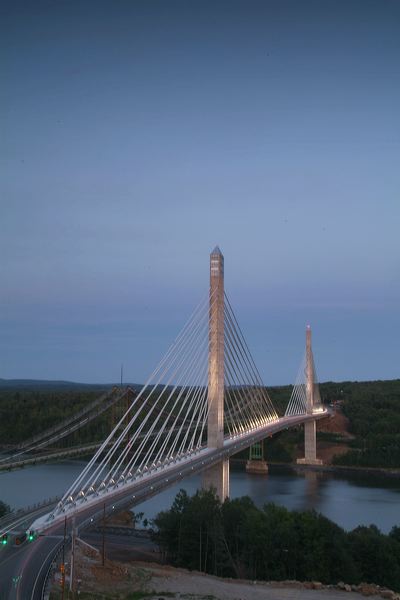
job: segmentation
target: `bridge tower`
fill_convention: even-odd
[[[210,255],[210,286],[209,309],[209,346],[208,369],[208,407],[207,444],[209,448],[222,448],[224,443],[224,258],[220,250],[217,246]],[[202,484],[204,489],[214,488],[222,502],[229,494],[229,459],[225,459],[219,463],[207,469],[203,474]]]
[[[306,378],[306,411],[307,415],[312,415],[315,406],[319,403],[318,398],[316,398],[316,387],[314,365],[311,338],[311,328],[309,324],[306,329],[306,366],[305,370]],[[310,420],[304,423],[304,458],[296,460],[300,464],[322,464],[322,460],[316,458],[316,420]]]

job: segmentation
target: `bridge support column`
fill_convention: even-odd
[[[214,489],[222,502],[227,498],[229,498],[229,459],[225,459],[204,471],[203,474],[202,485],[203,489]]]
[[[315,387],[314,374],[314,365],[311,341],[311,327],[307,325],[306,334],[306,407],[308,415],[312,415],[314,406],[314,391]],[[296,460],[298,464],[322,464],[322,460],[318,459],[316,455],[316,420],[310,420],[304,423],[304,458]]]
[[[224,443],[224,257],[217,246],[210,255],[210,297],[209,320],[209,352],[208,375],[208,409],[207,444],[209,448],[222,448]],[[224,459],[222,462],[206,470],[203,475],[202,487],[206,489],[214,488],[222,502],[229,494],[229,459]]]

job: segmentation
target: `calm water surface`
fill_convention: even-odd
[[[359,525],[375,524],[386,534],[393,525],[400,525],[400,480],[396,478],[386,478],[381,476],[358,474],[341,474],[309,472],[298,473],[288,468],[276,467],[271,466],[269,475],[250,475],[237,468],[231,469],[230,484],[232,498],[248,494],[259,507],[270,501],[294,510],[300,510],[313,508],[346,529],[352,529]],[[0,473],[0,499],[15,508],[23,507],[53,496],[63,494],[85,465],[84,461],[67,461],[62,463],[42,465],[8,473]],[[183,487],[191,495],[200,485],[200,476],[192,476],[142,504],[135,507],[134,511],[143,511],[148,519],[152,518],[161,510],[169,508],[177,492]]]

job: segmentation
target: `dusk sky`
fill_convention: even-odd
[[[293,382],[303,353],[306,323],[313,327],[314,356],[320,381],[400,378],[400,2],[396,0],[230,0],[3,1],[0,10],[1,111],[0,256],[0,378],[66,379],[85,382],[117,382],[122,362],[126,381],[144,382],[208,289],[209,254],[217,243],[225,255],[225,288],[266,386]]]

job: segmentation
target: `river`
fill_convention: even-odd
[[[271,466],[269,475],[249,475],[239,466],[231,467],[230,480],[230,492],[232,498],[248,494],[259,507],[270,501],[290,509],[302,510],[313,508],[347,530],[363,525],[376,524],[385,534],[395,525],[400,525],[400,478],[389,478],[379,475],[352,473],[315,472],[311,471],[297,472],[287,467]],[[67,461],[60,463],[41,465],[7,473],[0,473],[0,500],[17,509],[56,495],[61,495],[77,476],[85,464],[83,461]],[[178,490],[183,487],[191,495],[200,485],[200,476],[193,476],[170,488],[134,508],[136,512],[143,511],[147,519],[153,518],[158,511],[169,508]]]

